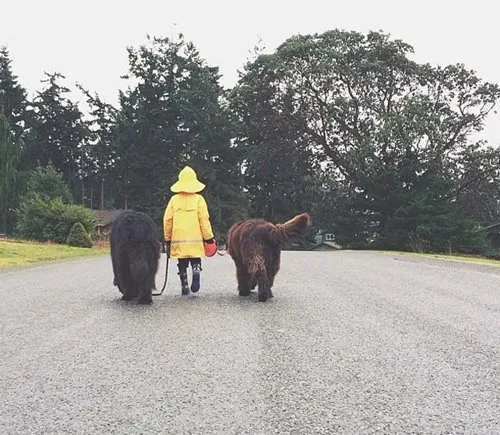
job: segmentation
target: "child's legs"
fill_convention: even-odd
[[[189,260],[191,259],[185,258],[181,258],[179,259],[178,260],[178,266],[179,272],[186,272],[189,265]]]
[[[187,270],[189,263],[189,259],[178,259],[178,265],[179,273],[181,284],[181,290],[183,295],[185,295],[189,294],[189,290],[187,274]]]
[[[200,270],[201,268],[201,258],[191,258],[190,260],[189,258],[192,267],[194,267],[196,265],[200,266]]]

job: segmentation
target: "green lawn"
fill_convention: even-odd
[[[443,260],[461,262],[480,264],[490,265],[495,266],[500,266],[500,261],[483,257],[475,256],[456,255],[434,254],[423,254],[406,252],[396,251],[379,251],[387,254],[404,256],[408,256],[428,258],[433,258]]]
[[[48,261],[77,257],[104,255],[109,253],[109,248],[105,247],[79,248],[51,243],[41,243],[24,241],[7,239],[0,239],[0,268],[5,268],[13,266],[19,266]]]

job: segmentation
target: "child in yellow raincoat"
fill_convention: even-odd
[[[206,186],[197,179],[195,171],[191,167],[187,166],[180,171],[178,181],[170,187],[175,194],[170,200],[165,210],[163,222],[167,253],[170,252],[170,257],[178,259],[178,266],[181,283],[181,291],[184,296],[190,293],[187,275],[187,269],[190,262],[192,269],[192,277],[191,292],[198,292],[200,285],[201,259],[205,254],[204,243],[210,243],[214,241],[214,235],[212,231],[206,200],[199,194]]]

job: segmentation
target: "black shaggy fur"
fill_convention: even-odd
[[[122,213],[113,223],[110,240],[112,261],[114,276],[113,284],[119,288],[123,300],[129,300],[138,297],[138,303],[143,304],[152,303],[152,291],[155,287],[155,276],[158,269],[160,254],[160,247],[157,226],[149,216],[143,213],[129,210]]]
[[[288,244],[301,238],[311,221],[308,213],[303,213],[284,223],[276,225],[261,219],[250,219],[234,225],[229,229],[227,240],[227,249],[234,261],[237,269],[238,290],[240,296],[248,296],[251,290],[258,286],[258,295],[259,301],[264,302],[273,296],[271,289],[276,275],[279,270],[281,249]]]

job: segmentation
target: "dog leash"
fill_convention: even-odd
[[[163,293],[166,287],[168,278],[168,271],[169,265],[170,253],[166,251],[166,260],[165,277],[163,285],[161,291],[157,293],[152,293],[152,296],[161,296]],[[227,250],[218,250],[216,251],[218,255],[223,256],[227,255]]]
[[[228,247],[227,242],[224,244],[225,248],[226,249],[217,249],[217,251],[216,251],[219,256],[224,256],[228,254]]]
[[[152,293],[152,296],[158,296],[162,295],[166,287],[167,283],[168,273],[169,263],[170,253],[168,252],[166,252],[166,262],[165,277],[163,286],[160,292],[158,293]]]

